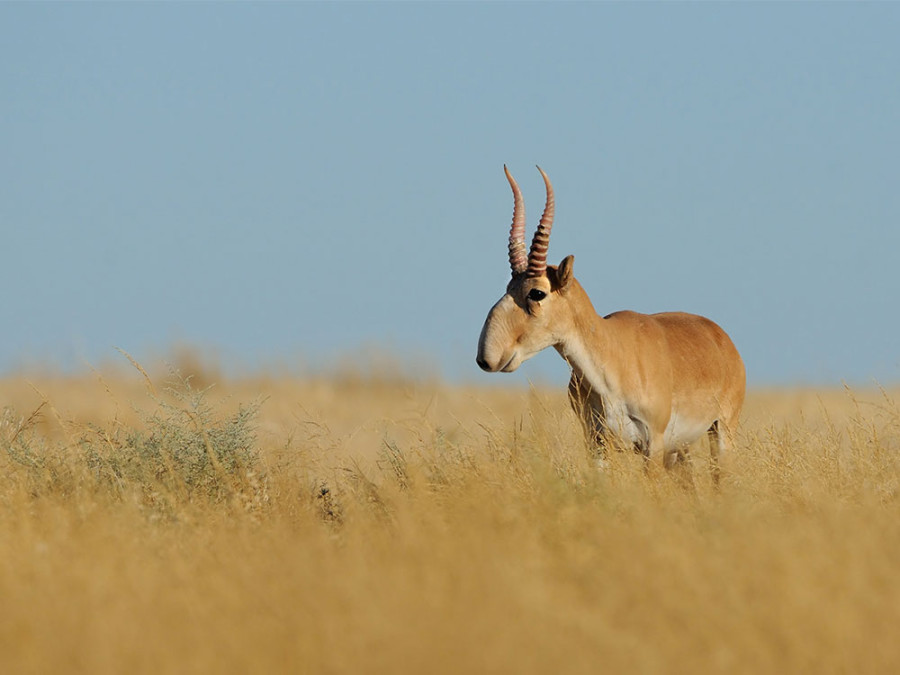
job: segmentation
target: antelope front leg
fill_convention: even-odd
[[[591,452],[599,461],[604,461],[607,455],[606,428],[602,398],[594,392],[582,378],[573,373],[570,379],[568,389],[570,404],[582,423],[586,437]]]

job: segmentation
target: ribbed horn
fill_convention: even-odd
[[[527,265],[527,276],[532,278],[546,275],[546,261],[550,235],[553,223],[555,205],[552,185],[546,173],[538,166],[546,187],[546,202],[544,211],[532,242]]]
[[[519,274],[526,271],[528,264],[525,245],[525,227],[526,221],[524,200],[520,188],[504,164],[504,171],[512,189],[514,197],[514,211],[508,246],[510,263],[513,275]]]

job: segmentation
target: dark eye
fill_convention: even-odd
[[[528,295],[528,299],[536,302],[540,302],[542,300],[546,297],[546,293],[538,289],[535,288],[530,291]]]

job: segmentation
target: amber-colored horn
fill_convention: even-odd
[[[545,183],[546,191],[546,202],[544,211],[532,242],[527,265],[527,276],[532,278],[546,275],[546,261],[550,235],[553,223],[555,205],[552,185],[547,175],[541,168],[537,167],[541,174]]]
[[[524,200],[520,188],[504,164],[504,170],[513,192],[514,198],[514,211],[508,246],[510,263],[513,275],[519,274],[526,271],[528,264],[525,245],[525,211]]]

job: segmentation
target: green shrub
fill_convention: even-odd
[[[119,500],[137,496],[143,504],[168,510],[183,503],[232,501],[244,509],[259,508],[267,502],[265,471],[256,444],[254,423],[260,403],[242,407],[232,416],[219,417],[206,399],[206,391],[192,390],[189,380],[182,379],[170,391],[172,403],[156,398],[156,408],[144,418],[143,428],[132,428],[117,424],[107,427],[89,425],[77,429],[70,444],[50,443],[30,432],[39,410],[26,420],[17,420],[15,411],[4,410],[2,448],[10,463],[23,473],[31,495],[68,494],[76,488],[107,492]]]

